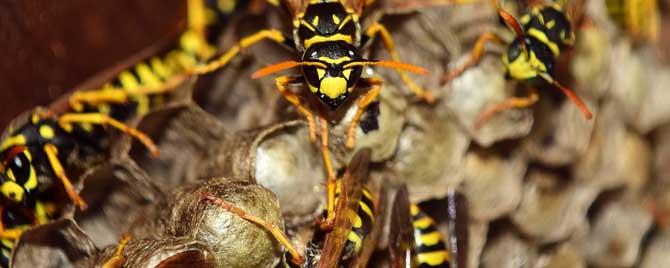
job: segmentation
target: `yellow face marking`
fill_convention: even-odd
[[[418,238],[417,240],[417,244],[420,243],[424,245],[430,246],[435,245],[442,241],[442,234],[437,231],[421,235],[419,240]]]
[[[47,125],[43,125],[39,128],[39,132],[42,137],[46,139],[53,139],[55,136],[55,132],[53,128]]]
[[[314,27],[318,27],[319,21],[319,16],[315,16],[311,23]]]
[[[529,52],[521,52],[522,54],[517,57],[513,62],[509,62],[506,52],[503,56],[503,61],[507,67],[508,70],[511,77],[517,80],[524,80],[536,77],[539,73],[546,72],[546,66],[538,59],[533,51],[530,51],[530,56],[527,56]]]
[[[326,72],[325,70],[321,68],[317,68],[317,72],[319,79],[323,79],[323,76],[324,78]]]
[[[350,76],[352,69],[345,69],[342,71],[344,78],[345,76],[345,79],[349,80],[350,78]]]
[[[316,32],[316,29],[309,23],[304,20],[302,20],[302,19],[298,21],[298,24],[307,27],[310,31],[315,32]]]
[[[311,85],[312,84],[308,84],[309,88],[312,93],[314,93],[318,92],[319,88]]]
[[[354,20],[355,17],[350,15],[350,16],[345,17],[343,21],[340,23],[339,24],[338,30],[341,30],[350,20]]]
[[[316,43],[332,41],[342,41],[346,42],[350,44],[353,42],[351,36],[349,35],[338,34],[340,33],[334,35],[328,36],[324,36],[316,35],[304,41],[304,46],[307,48],[311,46],[312,44]]]
[[[7,181],[0,186],[0,191],[3,195],[4,196],[11,199],[16,202],[22,202],[24,197],[24,193],[23,188],[20,187],[16,182],[12,181]]]
[[[6,139],[5,140],[0,147],[0,151],[4,151],[9,148],[13,146],[20,145],[25,145],[26,143],[26,138],[22,135],[13,135],[15,136],[11,136]]]
[[[362,242],[360,237],[354,232],[349,231],[347,239],[353,243],[354,243],[355,252],[357,252],[360,250]]]
[[[24,150],[23,153],[30,162],[29,165],[29,176],[25,183],[24,183],[23,187],[27,189],[32,190],[36,188],[38,184],[38,181],[35,170],[32,164],[32,155],[29,150]]]
[[[333,14],[332,17],[333,22],[337,25],[339,25],[341,21],[340,22],[340,18],[337,15]]]
[[[425,263],[431,266],[436,266],[443,263],[448,261],[449,259],[449,255],[448,251],[444,250],[439,251],[429,252],[418,254],[418,259],[419,263]]]
[[[339,64],[343,62],[351,60],[351,58],[349,57],[343,57],[336,59],[334,59],[326,57],[319,57],[319,60],[322,61],[332,64]]]
[[[345,93],[347,89],[347,82],[344,78],[340,77],[326,77],[321,80],[320,88],[320,92],[332,99],[334,99]]]

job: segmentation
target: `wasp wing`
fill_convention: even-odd
[[[389,253],[391,260],[391,268],[397,268],[410,267],[410,263],[405,263],[410,259],[412,252],[412,247],[414,242],[413,229],[410,212],[410,204],[408,198],[408,192],[405,184],[396,192],[391,213],[389,236]]]
[[[348,234],[351,230],[352,226],[352,220],[356,217],[358,206],[362,193],[362,187],[368,176],[368,170],[371,153],[369,149],[365,148],[356,153],[350,162],[342,179],[342,189],[335,210],[334,227],[332,231],[326,235],[323,249],[318,267],[323,268],[334,268],[338,264],[344,248]]]
[[[450,250],[453,257],[451,261],[451,267],[465,268],[467,267],[468,247],[469,235],[468,228],[468,205],[465,196],[457,192],[453,189],[449,189],[447,197],[447,213],[449,221],[449,236]]]

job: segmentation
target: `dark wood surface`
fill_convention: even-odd
[[[37,105],[45,105],[85,80],[161,40],[173,36],[181,30],[185,22],[185,0],[66,0],[62,1],[40,0],[0,0],[0,105],[0,127],[4,128],[16,115]]]

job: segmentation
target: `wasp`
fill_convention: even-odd
[[[379,225],[374,223],[378,221],[380,196],[375,197],[364,185],[364,181],[367,177],[369,163],[371,153],[369,149],[362,149],[354,155],[342,178],[338,180],[337,203],[333,229],[328,231],[318,228],[307,245],[304,254],[300,254],[280,228],[259,218],[249,214],[229,203],[211,194],[205,193],[203,199],[264,228],[270,232],[286,249],[287,266],[308,268],[317,267],[335,267],[339,264],[350,264],[354,262],[365,262],[360,259],[364,251],[370,251],[374,248],[371,243],[365,243],[374,237],[373,233],[379,233]]]
[[[649,41],[655,44],[658,40],[660,31],[660,15],[657,1],[653,0],[605,0],[608,14],[619,27],[627,31],[633,39],[643,41]]]
[[[424,212],[415,204],[409,202],[406,186],[402,186],[398,191],[394,199],[391,215],[389,238],[389,255],[391,259],[391,267],[418,267],[422,268],[433,267],[464,267],[464,263],[460,265],[459,258],[464,259],[465,251],[459,253],[459,249],[465,250],[468,246],[465,246],[467,230],[462,230],[467,224],[467,214],[464,201],[461,196],[456,194],[453,190],[449,192],[447,199],[447,210],[450,221],[450,240],[446,240],[438,230],[434,219]]]
[[[328,124],[336,122],[344,110],[355,98],[357,109],[347,129],[346,147],[350,149],[355,146],[355,129],[365,109],[379,95],[383,83],[381,79],[363,77],[363,66],[376,66],[395,69],[409,89],[418,97],[431,103],[436,99],[432,94],[415,84],[406,72],[426,74],[427,70],[416,66],[400,62],[399,54],[395,49],[395,45],[389,32],[382,24],[374,23],[366,29],[362,28],[360,18],[364,7],[375,1],[353,0],[286,0],[282,2],[292,15],[292,36],[286,35],[276,29],[265,29],[241,39],[239,43],[208,64],[197,66],[189,72],[193,74],[205,74],[223,67],[243,50],[263,40],[270,40],[290,48],[295,51],[300,59],[286,61],[264,67],[253,74],[253,78],[259,78],[292,68],[301,67],[302,75],[285,75],[274,78],[278,90],[289,103],[296,107],[297,111],[306,118],[309,126],[310,139],[313,143],[317,143],[317,119],[320,127],[322,157],[327,174],[327,207],[328,215],[324,225],[328,228],[333,219],[336,179],[331,160],[328,145]],[[390,53],[392,61],[379,61],[364,59],[361,54],[361,50],[371,43],[377,35],[381,36],[382,41]],[[307,90],[296,93],[288,88],[298,85]],[[275,0],[267,2],[277,6],[281,3]],[[359,91],[366,88],[365,92]]]
[[[228,18],[235,12],[246,6],[246,1],[187,0],[187,28],[178,38],[176,43],[169,45],[168,49],[150,48],[149,52],[156,55],[136,62],[130,67],[119,72],[101,87],[96,89],[76,90],[68,99],[69,105],[74,111],[82,113],[92,111],[108,115],[118,120],[122,121],[148,113],[152,108],[163,103],[166,94],[175,90],[187,77],[185,71],[213,56],[216,51],[215,41],[220,35]],[[150,50],[159,50],[158,53]]]
[[[508,44],[499,36],[492,32],[487,32],[481,35],[476,42],[469,58],[463,65],[451,71],[442,78],[442,82],[446,84],[480,61],[484,53],[486,42],[492,42],[502,45],[508,45],[502,56],[502,61],[506,69],[505,76],[514,80],[527,82],[531,85],[546,82],[556,87],[578,107],[587,120],[592,118],[592,114],[585,103],[570,89],[562,85],[553,78],[555,63],[562,50],[574,43],[574,35],[572,31],[570,21],[557,5],[546,5],[534,8],[521,18],[521,23],[510,14],[499,6],[497,0],[492,0],[499,17],[516,35],[514,40]],[[512,98],[487,108],[479,117],[475,123],[475,128],[479,128],[488,118],[506,109],[523,108],[533,105],[540,98],[532,86],[528,96],[519,98]]]
[[[147,147],[154,156],[158,155],[158,149],[151,139],[140,131],[125,124],[124,122],[147,113],[158,101],[162,95],[173,88],[170,83],[176,83],[181,79],[180,72],[213,54],[214,47],[208,40],[208,34],[216,33],[224,20],[234,9],[234,5],[238,2],[222,1],[217,5],[216,1],[188,0],[188,28],[180,37],[176,45],[161,56],[150,57],[121,72],[101,89],[91,90],[76,90],[67,97],[66,105],[58,102],[48,109],[38,107],[25,116],[14,121],[7,129],[0,142],[0,194],[12,205],[20,205],[32,211],[35,218],[40,219],[36,224],[42,224],[52,217],[43,208],[43,203],[54,189],[56,185],[60,184],[71,201],[82,210],[88,206],[74,188],[67,173],[94,162],[109,149],[110,141],[106,139],[108,132],[101,126],[109,126],[136,138]],[[10,233],[2,232],[2,236],[17,237],[16,232]]]

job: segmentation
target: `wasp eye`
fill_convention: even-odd
[[[30,162],[28,158],[25,153],[19,153],[12,158],[8,164],[8,166],[17,182],[22,185],[29,179],[30,175]]]

